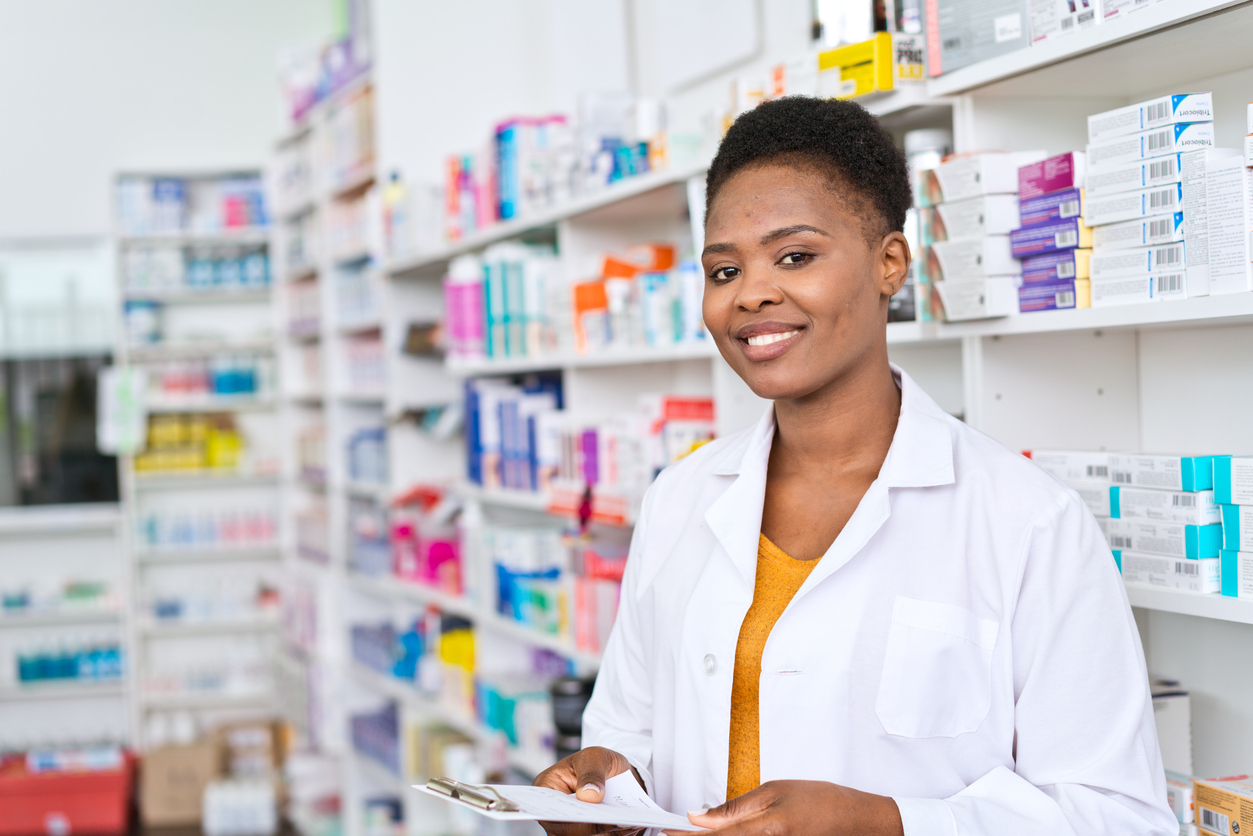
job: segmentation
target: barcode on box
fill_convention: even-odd
[[[1149,223],[1149,238],[1155,238],[1167,235],[1172,232],[1173,219],[1167,218],[1156,220]]]
[[[1062,202],[1059,207],[1059,214],[1061,218],[1077,217],[1080,213],[1080,201],[1076,200]]]
[[[1112,471],[1110,475],[1111,481],[1118,484],[1131,484],[1132,479],[1132,475],[1130,472],[1118,471]]]
[[[1078,240],[1077,231],[1073,230],[1067,230],[1055,234],[1055,247],[1059,249],[1072,248],[1077,246]]]
[[[1132,539],[1129,537],[1121,535],[1110,535],[1109,542],[1111,548],[1126,549],[1131,549],[1132,545]]]
[[[1184,494],[1174,494],[1172,497],[1172,507],[1180,507],[1189,508],[1196,507],[1196,497]]]
[[[1104,479],[1109,477],[1109,469],[1107,465],[1088,465],[1086,468],[1086,474],[1088,478],[1099,478]]]
[[[1060,29],[1064,31],[1069,29],[1073,27],[1074,23],[1073,19],[1069,17],[1062,18]]]
[[[1184,561],[1176,561],[1175,566],[1175,573],[1184,575],[1199,576],[1199,565],[1197,564]]]
[[[1182,248],[1177,246],[1155,249],[1154,256],[1157,267],[1170,267],[1182,264],[1183,256]]]
[[[1055,293],[1055,308],[1070,308],[1075,306],[1075,295],[1073,291],[1063,291]]]
[[[1178,293],[1183,291],[1184,283],[1184,274],[1162,274],[1157,277],[1157,286],[1156,290],[1158,294]]]
[[[1167,207],[1173,207],[1176,203],[1177,190],[1173,187],[1153,192],[1148,195],[1150,209],[1159,209]]]
[[[1074,262],[1062,262],[1057,265],[1057,277],[1062,279],[1073,278],[1076,274],[1076,267]]]
[[[1166,118],[1169,116],[1168,102],[1160,102],[1149,107],[1146,112],[1146,122],[1151,122]]]
[[[1200,810],[1201,819],[1200,823],[1202,828],[1214,832],[1222,833],[1225,836],[1230,833],[1228,816],[1202,807]]]
[[[1170,147],[1171,143],[1171,129],[1165,130],[1150,134],[1146,138],[1148,151],[1153,152],[1161,149]]]
[[[1173,177],[1175,174],[1175,157],[1166,157],[1168,158],[1151,163],[1149,174],[1150,179],[1154,180],[1166,177]]]

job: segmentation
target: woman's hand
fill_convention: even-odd
[[[606,780],[629,770],[643,787],[645,783],[623,755],[602,747],[589,747],[567,757],[538,775],[532,785],[547,787],[566,793],[574,793],[579,800],[598,804],[603,800]],[[612,824],[540,822],[550,836],[589,836],[612,833],[616,836],[636,836],[642,829],[618,829]]]
[[[694,824],[709,828],[719,836],[842,836],[846,834],[861,836],[903,836],[903,825],[895,802],[889,797],[876,795],[821,781],[782,780],[768,782],[753,790],[710,810],[689,812],[689,820]],[[669,831],[670,836],[692,836],[685,834]]]

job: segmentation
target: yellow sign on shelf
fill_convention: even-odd
[[[846,99],[873,93],[893,90],[898,82],[919,82],[925,80],[924,65],[924,36],[882,32],[867,41],[840,47],[818,54],[818,78],[819,96]]]

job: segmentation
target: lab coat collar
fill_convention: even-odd
[[[897,365],[889,364],[902,393],[901,409],[896,432],[880,473],[886,487],[926,487],[954,483],[952,443],[947,414]],[[714,475],[737,476],[749,470],[766,471],[775,428],[774,411],[772,407],[766,411],[750,433],[745,434],[728,448],[713,469]]]
[[[847,527],[847,534],[837,540],[798,592],[798,597],[845,563],[884,522],[890,512],[887,488],[916,488],[954,483],[952,443],[947,416],[899,366],[890,366],[902,393],[901,410],[893,440],[878,477]],[[754,581],[770,449],[775,429],[774,410],[770,408],[751,431],[732,443],[714,467],[713,474],[735,478],[720,497],[707,508],[704,518],[751,592]]]

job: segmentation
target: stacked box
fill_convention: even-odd
[[[1213,469],[1215,500],[1220,505],[1222,520],[1222,548],[1221,552],[1222,594],[1235,597],[1253,597],[1253,457],[1215,456]]]
[[[932,307],[951,321],[1012,315],[1018,313],[1018,285],[1022,267],[1013,255],[1009,233],[1020,224],[1018,213],[1019,167],[1044,160],[1044,152],[1003,153],[989,152],[948,160],[929,172],[923,191],[929,208],[922,209],[921,226],[923,249],[919,261],[920,279],[932,289]]]
[[[1166,96],[1090,116],[1085,218],[1093,229],[1091,258],[1092,306],[1097,307],[1210,295],[1206,241],[1209,236],[1205,213],[1206,161],[1214,146],[1213,106],[1211,93],[1186,93]]]
[[[1011,233],[1011,254],[1021,261],[1021,281],[1018,290],[1019,309],[1021,313],[1050,310],[1084,308],[1091,304],[1089,276],[1091,233],[1084,219],[1085,195],[1082,187],[1086,166],[1086,156],[1081,152],[1070,152],[1023,166],[1019,171],[1019,210],[1020,228]]]
[[[1100,523],[1104,532],[1110,519],[1110,488],[1113,484],[1110,477],[1110,452],[1032,450],[1025,453],[1027,457],[1075,491]]]

